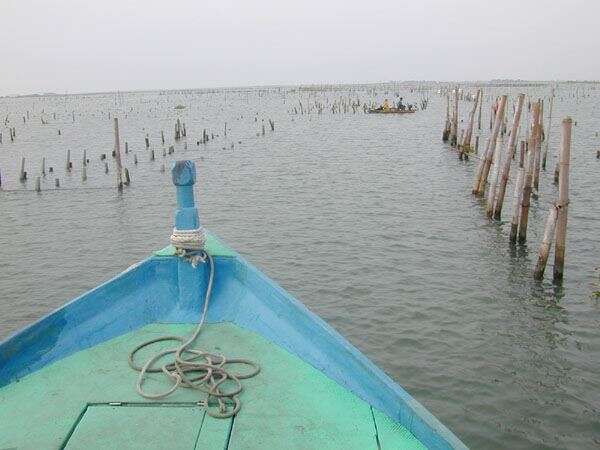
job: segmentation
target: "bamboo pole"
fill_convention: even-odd
[[[510,169],[513,155],[514,155],[521,116],[524,102],[525,94],[522,93],[518,95],[516,109],[513,119],[513,122],[508,143],[505,152],[505,158],[500,177],[500,185],[498,189],[497,201],[493,207],[493,215],[496,220],[500,220],[506,188],[510,173]]]
[[[544,231],[543,237],[538,254],[538,260],[535,267],[533,277],[537,280],[541,280],[543,279],[546,266],[551,246],[555,231],[557,218],[557,209],[556,205],[552,205],[550,208]]]
[[[27,174],[25,170],[25,157],[22,157],[21,164],[19,179],[22,183],[23,182],[26,180],[27,176]]]
[[[547,157],[550,137],[551,130],[552,116],[553,109],[554,93],[554,89],[552,89],[552,94],[549,100],[549,114],[546,135],[544,151],[542,162],[542,170],[546,170]]]
[[[560,158],[559,162],[560,166],[559,173],[559,197],[557,205],[558,212],[557,216],[555,250],[555,255],[553,277],[555,282],[561,281],[563,277],[566,241],[567,221],[569,198],[568,192],[569,188],[569,174],[571,145],[572,119],[568,117],[562,120],[562,141]]]
[[[535,148],[534,163],[533,186],[537,194],[539,188],[539,178],[541,166],[541,149],[543,130],[543,103],[540,99],[540,113],[538,119],[538,130]]]
[[[450,98],[448,92],[446,95],[446,117],[445,124],[442,136],[443,143],[448,141],[451,129],[450,114]]]
[[[496,190],[499,176],[500,172],[500,168],[502,152],[499,146],[495,151],[493,157],[493,163],[490,167],[489,184],[487,193],[486,210],[486,215],[489,219],[493,217],[493,209],[495,201]],[[485,189],[485,182],[482,188],[482,195]]]
[[[479,89],[476,96],[474,105],[470,113],[469,118],[469,123],[464,136],[464,140],[462,142],[462,147],[460,153],[466,152],[470,152],[471,148],[472,134],[474,126],[474,118],[477,108],[481,94],[481,89]]]
[[[521,199],[521,210],[519,223],[518,240],[519,243],[524,243],[526,239],[529,209],[532,189],[532,183],[534,167],[535,149],[537,142],[539,130],[539,122],[540,102],[538,101],[533,106],[533,127],[529,141],[529,150]]]
[[[123,190],[122,167],[120,147],[119,130],[118,118],[114,116],[114,124],[115,146],[116,170],[117,186],[118,190]]]
[[[482,114],[483,96],[483,91],[484,90],[480,89],[480,99],[479,104],[478,123],[478,130],[481,130],[481,122]]]
[[[497,138],[506,104],[507,97],[506,95],[502,95],[499,102],[495,119],[492,133],[487,143],[485,152],[479,164],[472,192],[473,194],[478,195],[483,194],[484,189],[487,178],[496,146]]]
[[[458,140],[457,142],[458,124],[458,117],[459,89],[457,86],[455,89],[454,103],[453,116],[452,124],[451,139],[451,146],[457,146]]]

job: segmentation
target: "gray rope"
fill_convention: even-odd
[[[197,403],[206,408],[206,412],[211,416],[217,418],[228,418],[238,413],[241,407],[239,396],[243,388],[240,380],[253,377],[260,372],[260,366],[251,360],[239,358],[227,358],[221,354],[215,354],[191,347],[200,334],[203,325],[205,321],[213,286],[214,270],[214,262],[212,257],[202,250],[199,255],[202,262],[209,262],[209,277],[202,314],[199,322],[192,336],[187,340],[183,337],[174,335],[160,337],[146,341],[134,348],[129,354],[128,362],[130,367],[139,372],[136,388],[138,394],[147,399],[161,399],[167,397],[180,387],[195,389],[205,393],[206,399]],[[174,383],[166,392],[152,394],[145,392],[142,386],[146,378],[147,374],[163,372]],[[142,366],[137,365],[134,360],[136,353],[143,348],[162,341],[179,341],[181,345],[157,353]],[[248,373],[233,373],[226,369],[227,364],[242,364],[250,366],[253,370]],[[156,367],[157,362],[168,355],[173,355],[169,362],[160,367]],[[228,381],[234,383],[234,387],[226,391],[224,384]],[[211,410],[210,406],[215,406],[215,399],[218,406],[218,411]]]

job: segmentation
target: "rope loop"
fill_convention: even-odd
[[[183,257],[197,257],[198,261],[209,262],[209,278],[201,318],[194,332],[187,340],[180,336],[164,336],[148,340],[140,344],[129,353],[128,362],[130,367],[139,373],[136,388],[139,395],[145,398],[154,400],[168,397],[180,387],[198,390],[206,394],[206,399],[198,402],[210,416],[217,418],[228,418],[238,413],[242,406],[238,396],[244,390],[240,380],[253,377],[260,372],[260,366],[251,360],[240,358],[227,359],[224,355],[211,353],[192,347],[199,335],[205,321],[213,286],[214,270],[214,259],[203,250],[192,251],[192,255],[186,252],[191,249],[185,247]],[[135,363],[135,356],[138,351],[157,343],[166,341],[179,341],[179,346],[157,352],[142,366]],[[166,391],[158,393],[149,393],[144,390],[143,385],[149,373],[162,373],[173,383]],[[233,373],[226,367],[231,364],[245,365],[250,367],[251,371],[247,373]],[[202,229],[185,231],[187,242],[191,242],[190,236],[195,232],[194,238],[200,235],[204,236]],[[175,241],[180,243],[184,240],[178,232]],[[170,240],[175,245],[173,237],[176,231]]]

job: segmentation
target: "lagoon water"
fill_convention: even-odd
[[[199,173],[196,191],[202,223],[331,324],[419,400],[470,447],[497,449],[599,448],[600,444],[600,300],[593,294],[599,287],[600,245],[600,162],[594,155],[600,147],[600,93],[594,85],[562,84],[557,88],[550,142],[549,170],[541,175],[539,198],[533,200],[528,246],[511,247],[508,242],[509,224],[488,221],[483,203],[470,194],[477,159],[462,162],[441,140],[446,101],[431,88],[429,108],[407,116],[364,114],[362,108],[332,115],[330,105],[341,98],[380,101],[398,92],[411,102],[421,97],[412,85],[338,87],[327,91],[285,88],[211,91],[155,92],[0,98],[3,140],[0,151],[0,339],[8,335],[133,264],[169,242],[175,198],[168,167],[173,159],[195,159]],[[544,283],[534,283],[531,275],[549,204],[558,197],[552,178],[560,134],[559,119],[569,114],[574,120],[566,273],[562,287],[551,284],[552,255]],[[124,163],[131,173],[132,183],[121,195],[114,188],[113,115],[120,117],[122,139],[130,147]],[[510,93],[509,113],[517,91],[547,98],[551,87],[543,86],[485,88],[481,145],[488,133],[490,94]],[[43,178],[41,194],[32,191],[44,157],[55,173]],[[177,116],[186,124],[187,138],[173,143],[173,130]],[[304,108],[318,100],[326,106],[322,113],[300,114],[299,99]],[[81,162],[84,148],[90,160],[87,182],[81,182]],[[21,155],[26,157],[27,183],[17,181]],[[175,153],[164,157],[159,131],[165,130],[166,147],[175,144]],[[74,170],[65,174],[65,150],[70,149]],[[144,141],[146,133],[157,160],[151,162]],[[204,129],[215,138],[198,146]],[[8,126],[16,127],[16,142],[10,143]],[[102,154],[107,153],[110,172],[105,175]],[[504,220],[510,217],[511,200],[505,202]],[[460,101],[461,117],[473,105]],[[275,120],[275,132],[271,132],[267,119]],[[60,178],[60,189],[53,188],[55,177]]]

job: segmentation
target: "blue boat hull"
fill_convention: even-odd
[[[404,390],[326,323],[237,254],[215,256],[215,282],[207,322],[230,322],[259,334],[310,364],[409,430],[426,446],[433,449],[466,448],[450,431]],[[186,261],[175,256],[153,256],[69,303],[0,343],[0,386],[9,384],[57,360],[154,322],[192,323],[198,320],[207,282],[207,265],[201,264],[194,268]]]

